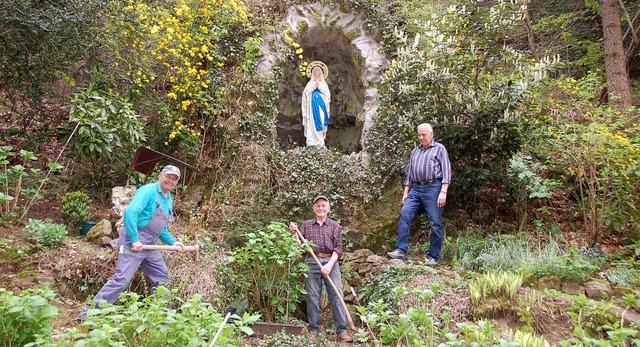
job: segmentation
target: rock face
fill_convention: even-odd
[[[562,293],[563,292],[567,294],[576,295],[585,294],[585,288],[581,285],[577,283],[571,282],[563,282],[561,286]]]
[[[585,292],[587,297],[589,298],[598,300],[604,297],[610,297],[612,294],[612,289],[611,285],[607,282],[595,280],[589,282],[585,284]]]
[[[378,42],[366,30],[363,13],[343,13],[339,7],[313,3],[292,6],[283,22],[290,30],[288,35],[303,48],[304,61],[309,63],[316,60],[323,61],[329,68],[328,84],[331,92],[331,124],[328,129],[326,141],[327,147],[336,149],[345,154],[366,150],[364,146],[364,139],[374,120],[376,113],[378,92],[377,83],[387,62],[387,58]],[[303,62],[295,58],[286,66],[279,90],[280,101],[278,106],[277,125],[278,139],[281,146],[286,149],[305,145],[301,115],[301,95],[308,78],[301,75],[298,66]],[[294,50],[280,34],[266,35],[262,49],[263,55],[258,65],[258,72],[265,76],[272,76],[275,65]]]
[[[112,205],[113,203],[112,212],[119,218],[115,225],[116,230],[119,230],[124,224],[123,218],[124,214],[124,211],[131,201],[137,189],[136,187],[132,186],[127,186],[123,187],[122,186],[118,187],[114,187],[112,190]]]
[[[370,274],[374,275],[379,274],[382,272],[384,266],[390,263],[390,260],[384,257],[376,255],[370,249],[359,249],[352,253],[346,252],[342,255],[341,265],[344,269],[343,271],[349,270],[349,273],[353,274],[352,276],[344,286],[345,293],[345,299],[353,299],[350,289],[352,287],[359,287],[363,282],[366,276]]]

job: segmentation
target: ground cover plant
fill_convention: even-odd
[[[51,329],[51,319],[57,315],[58,309],[49,302],[55,295],[54,291],[47,289],[41,290],[35,289],[16,294],[1,287],[0,292],[0,341],[7,346],[20,346],[28,344],[34,341],[38,335],[48,336]]]
[[[208,346],[224,319],[223,314],[217,311],[210,305],[201,301],[201,297],[195,296],[189,300],[181,303],[176,309],[170,308],[171,292],[166,288],[160,286],[153,295],[143,298],[134,293],[123,294],[120,300],[121,305],[113,306],[106,304],[102,310],[91,309],[88,313],[88,319],[82,326],[68,330],[66,333],[60,334],[57,340],[52,342],[46,334],[35,334],[40,338],[28,346],[63,346],[70,345],[103,346],[119,345],[132,346],[171,345]],[[252,331],[247,325],[257,321],[259,315],[235,316],[234,324],[225,325],[218,340],[223,345],[235,345],[243,332],[251,335]]]

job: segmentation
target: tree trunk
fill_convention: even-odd
[[[617,106],[625,108],[631,106],[631,89],[626,67],[626,58],[622,42],[621,24],[618,0],[600,0],[603,30],[605,62],[606,72],[610,94],[614,94],[615,97],[609,96],[610,103]]]
[[[525,9],[523,21],[527,30],[527,34],[529,46],[533,60],[539,61],[539,57],[537,51],[535,39],[532,27],[530,18],[528,5],[529,5],[530,0],[525,1]]]

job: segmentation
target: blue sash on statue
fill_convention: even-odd
[[[316,131],[322,131],[324,127],[330,124],[328,115],[324,101],[322,97],[322,94],[319,89],[315,89],[312,94],[311,100],[312,112]],[[322,109],[324,116],[324,122],[322,121],[320,113],[320,109]]]

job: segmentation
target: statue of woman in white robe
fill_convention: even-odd
[[[307,84],[303,92],[302,99],[302,116],[307,146],[312,146],[325,147],[325,139],[330,116],[330,92],[325,79],[328,75],[328,69],[326,65],[319,61],[315,61],[307,66],[306,74],[311,78]]]

